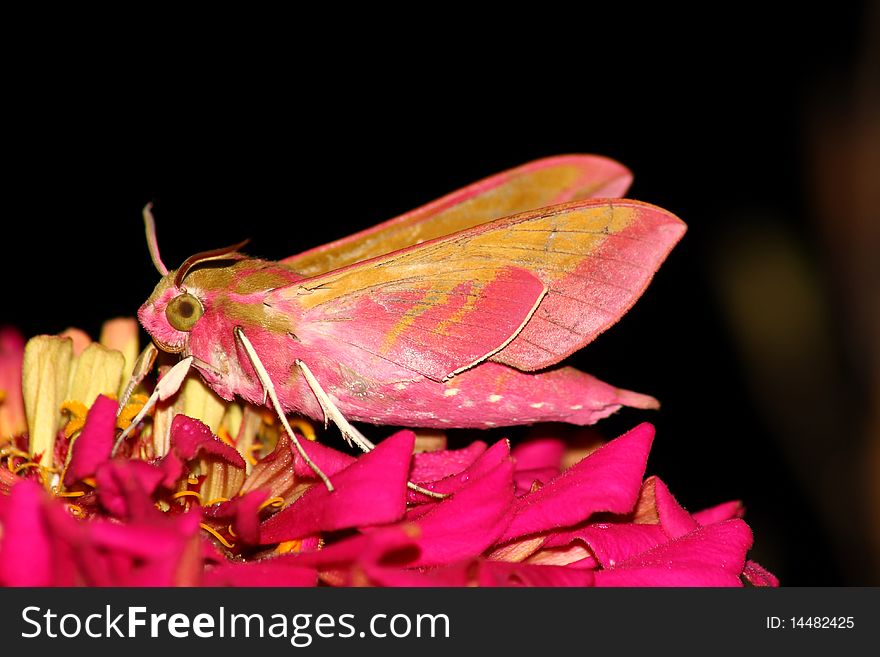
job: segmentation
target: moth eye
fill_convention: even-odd
[[[199,300],[195,297],[188,293],[184,293],[172,299],[167,305],[165,311],[166,317],[171,325],[176,329],[182,331],[190,331],[203,314],[204,310]]]

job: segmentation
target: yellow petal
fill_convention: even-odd
[[[238,468],[221,459],[200,459],[201,473],[205,475],[200,489],[200,493],[203,500],[213,500],[219,498],[230,499],[238,494],[246,475],[244,469]]]
[[[236,403],[232,402],[227,404],[224,416],[221,423],[221,427],[225,429],[228,435],[235,439],[238,435],[243,419],[243,412],[241,406]]]
[[[92,405],[99,394],[110,395],[117,395],[120,385],[124,363],[124,357],[119,351],[111,350],[97,343],[91,343],[76,360],[75,368],[68,393],[67,398],[83,402],[88,408]]]
[[[131,375],[139,352],[139,331],[137,321],[133,318],[114,318],[103,323],[99,342],[104,346],[122,353],[125,361],[122,374],[122,384],[118,392],[120,396]]]
[[[46,466],[52,466],[55,437],[62,423],[60,407],[65,398],[73,354],[73,339],[42,335],[29,339],[24,352],[22,386],[26,413],[29,430],[29,450],[33,455],[41,454],[40,464]]]
[[[202,421],[216,434],[226,409],[227,403],[206,386],[199,375],[193,373],[187,377],[180,395],[183,400],[183,413],[188,416]]]

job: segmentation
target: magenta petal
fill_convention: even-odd
[[[481,561],[478,572],[478,585],[485,587],[516,586],[535,587],[588,587],[594,585],[594,573],[589,570],[580,570],[561,566],[539,565],[493,561]]]
[[[661,526],[668,536],[673,539],[678,538],[695,530],[700,526],[694,519],[675,499],[669,491],[667,486],[658,477],[654,477],[654,498]]]
[[[754,561],[748,560],[743,570],[742,575],[751,585],[758,587],[778,587],[780,583],[777,577],[765,569]]]
[[[642,423],[625,434],[598,449],[539,489],[516,500],[513,519],[499,542],[505,542],[520,536],[578,524],[596,512],[627,513],[632,509],[638,497],[649,451],[654,434],[653,425]]]
[[[615,569],[664,568],[682,570],[705,567],[720,569],[738,577],[745,567],[746,553],[752,544],[752,532],[743,520],[735,519],[704,526],[675,540],[656,547],[617,565]]]
[[[744,514],[743,504],[739,501],[731,501],[693,513],[693,518],[701,525],[707,525],[735,518],[741,518]]]
[[[514,479],[516,486],[517,496],[521,496],[531,491],[532,487],[536,482],[543,485],[550,481],[560,473],[562,461],[566,447],[564,441],[557,438],[536,438],[517,445],[511,453],[515,463]]]
[[[90,542],[99,555],[104,555],[107,566],[116,564],[112,584],[128,586],[165,586],[196,585],[200,583],[202,568],[202,553],[198,535],[199,531],[200,513],[191,512],[173,517],[162,516],[157,522],[135,522],[124,524],[114,522],[96,521],[91,524],[89,530]]]
[[[320,469],[327,477],[332,477],[337,473],[353,464],[358,459],[349,455],[322,444],[306,440],[299,441],[308,456]],[[290,448],[294,458],[294,471],[297,477],[319,481],[319,479],[311,468],[302,458],[295,446],[291,443]]]
[[[399,432],[381,442],[373,451],[362,456],[351,465],[333,476],[331,480],[336,490],[331,494],[323,484],[314,485],[292,504],[264,522],[260,529],[260,542],[264,544],[285,541],[321,532],[392,522],[402,517],[405,511],[406,485],[414,441],[413,432]]]
[[[599,523],[570,531],[553,534],[541,548],[547,548],[568,545],[575,541],[581,541],[587,545],[603,568],[611,568],[668,541],[667,536],[659,525]]]
[[[261,561],[245,563],[228,563],[206,570],[202,585],[216,587],[222,586],[267,587],[311,587],[317,585],[317,572],[314,568],[302,567],[291,564],[288,560],[274,559],[269,558]]]
[[[265,489],[258,489],[249,492],[244,495],[211,507],[202,509],[206,518],[217,519],[228,519],[232,520],[235,532],[243,543],[254,546],[259,540],[259,514],[262,504],[269,496],[269,491]]]
[[[424,569],[389,568],[379,565],[371,564],[363,569],[371,584],[375,586],[412,588],[419,587],[464,587],[469,584],[468,575],[468,564],[459,564],[447,567]]]
[[[487,448],[486,442],[476,441],[463,449],[451,450],[444,450],[420,453],[414,455],[410,476],[410,481],[426,483],[437,481],[460,473],[472,465],[475,461]]]
[[[347,569],[354,563],[363,564],[386,562],[388,566],[404,567],[409,565],[417,552],[411,534],[400,527],[391,527],[363,534],[358,534],[327,546],[322,549],[279,557],[290,560],[295,565],[306,567],[314,567],[320,570],[336,570]]]
[[[79,436],[73,444],[70,461],[64,477],[64,484],[68,486],[87,477],[94,475],[98,466],[110,458],[115,438],[117,402],[103,395],[99,395],[88,412],[84,426]]]
[[[647,567],[640,569],[619,569],[595,571],[595,586],[600,587],[737,587],[742,585],[738,577],[731,572],[715,567],[707,566],[698,564],[687,568],[663,567],[659,566]]]
[[[479,456],[466,470],[437,481],[429,482],[418,479],[414,481],[431,491],[448,495],[453,494],[464,486],[492,471],[500,464],[510,460],[510,449],[508,440],[500,440],[488,449],[482,452]],[[436,503],[436,499],[430,498],[421,493],[409,490],[407,494],[408,503],[417,504],[425,502]]]
[[[426,566],[447,564],[477,556],[497,541],[508,522],[508,515],[513,499],[513,464],[508,458],[482,477],[474,479],[451,496],[438,503],[427,513],[410,525],[421,554],[409,565],[414,566]]]
[[[103,463],[97,469],[95,477],[99,502],[110,514],[118,518],[141,519],[159,514],[150,496],[156,491],[165,476],[160,468],[146,462],[137,460],[116,460]]]
[[[549,468],[554,469],[558,472],[561,468],[562,459],[565,451],[565,444],[562,440],[555,438],[539,438],[519,444],[513,449],[512,454],[515,464],[516,471],[542,469]]]
[[[4,515],[0,524],[3,530],[0,545],[0,583],[5,586],[26,587],[36,587],[52,585],[52,565],[53,551],[48,530],[44,522],[43,509],[45,493],[39,485],[32,481],[23,480],[11,489],[8,503],[4,505]]]
[[[218,457],[235,467],[245,469],[246,465],[244,460],[236,449],[225,443],[211,433],[210,428],[199,420],[184,415],[178,414],[172,422],[170,433],[172,448],[183,461],[191,460],[201,453],[206,456],[210,455]]]

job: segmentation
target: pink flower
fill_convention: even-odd
[[[14,446],[0,473],[0,584],[9,586],[90,585],[110,586],[233,585],[336,586],[701,586],[779,585],[774,576],[746,557],[753,540],[740,503],[730,502],[691,514],[678,503],[660,478],[644,476],[655,429],[644,423],[569,465],[567,442],[545,434],[511,448],[505,439],[490,446],[478,441],[462,449],[414,453],[415,434],[401,430],[358,458],[317,443],[303,440],[308,456],[330,477],[336,490],[329,492],[282,432],[272,451],[250,467],[229,438],[224,442],[200,421],[180,414],[167,418],[167,451],[157,457],[154,437],[136,434],[118,456],[110,458],[118,427],[117,403],[101,394],[81,416],[70,442],[60,433],[51,462],[66,464],[46,491],[48,469],[22,468],[22,451]],[[409,480],[444,497],[438,499],[406,487]]]

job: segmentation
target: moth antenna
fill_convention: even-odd
[[[161,258],[158,245],[155,221],[151,211],[153,205],[151,201],[143,208],[143,217],[145,226],[148,249],[153,263],[156,268],[162,276],[166,276],[170,272],[164,264]]]
[[[176,287],[180,287],[190,270],[197,265],[207,261],[220,260],[237,260],[245,258],[245,256],[237,252],[251,241],[247,239],[239,243],[229,246],[207,251],[201,252],[187,258],[177,271],[174,282]]]

